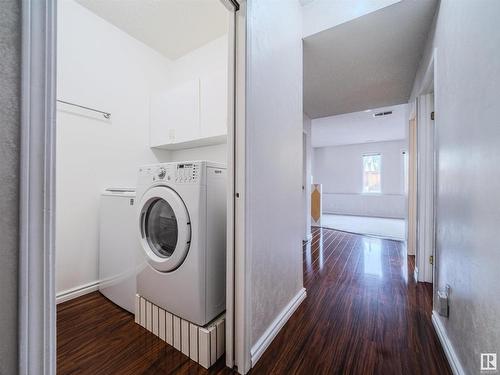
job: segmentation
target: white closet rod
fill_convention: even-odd
[[[103,118],[110,119],[111,117],[111,113],[88,107],[73,103],[57,99],[57,102],[63,103],[69,105],[74,106],[88,110],[95,112],[100,113],[105,117]]]

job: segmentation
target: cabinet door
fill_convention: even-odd
[[[192,140],[200,136],[200,120],[199,79],[186,82],[179,85],[174,88],[154,94],[151,99],[150,147],[155,147]]]
[[[227,122],[228,110],[227,106],[228,100],[227,93],[228,79],[226,70],[220,70],[204,76],[200,80],[200,95],[201,99],[200,106],[200,111],[201,133],[202,137],[209,137],[227,134]]]

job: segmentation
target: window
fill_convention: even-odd
[[[363,155],[363,193],[381,193],[381,154],[372,154],[370,155]]]

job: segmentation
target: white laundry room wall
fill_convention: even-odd
[[[67,101],[107,111],[113,115],[109,121],[99,114],[58,103],[57,124],[56,290],[59,295],[76,290],[88,291],[98,288],[98,239],[99,197],[102,190],[108,187],[135,187],[137,170],[140,165],[163,162],[206,159],[226,163],[226,144],[171,151],[150,148],[150,100],[153,93],[173,87],[185,81],[193,80],[218,70],[228,69],[228,42],[226,34],[175,60],[170,60],[79,4],[73,0],[59,0],[58,5],[58,98]]]
[[[225,142],[224,144],[186,149],[180,150],[171,151],[170,157],[170,161],[184,161],[203,160],[207,160],[227,164],[227,145]]]
[[[377,142],[314,148],[314,162],[313,169],[314,183],[323,184],[323,213],[329,213],[380,217],[395,218],[406,218],[406,201],[404,189],[404,166],[402,153],[406,148],[406,140]],[[382,162],[381,167],[381,194],[363,194],[363,154],[380,153]]]
[[[177,84],[211,74],[216,71],[227,70],[228,62],[228,35],[223,35],[175,60],[173,60],[169,70],[169,84],[173,86]]]
[[[108,187],[134,187],[136,183],[136,171],[140,165],[169,160],[169,152],[160,150],[152,150],[149,146],[149,95],[154,86],[165,83],[170,62],[164,57],[72,0],[58,1],[58,52],[57,93],[59,99],[107,111],[113,115],[109,121],[99,114],[58,103],[57,110],[57,127],[56,260],[56,287],[57,293],[89,286],[95,288],[98,276],[98,239],[99,197],[102,190]]]

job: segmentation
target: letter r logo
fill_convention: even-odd
[[[481,371],[493,371],[497,370],[497,353],[481,353]]]

